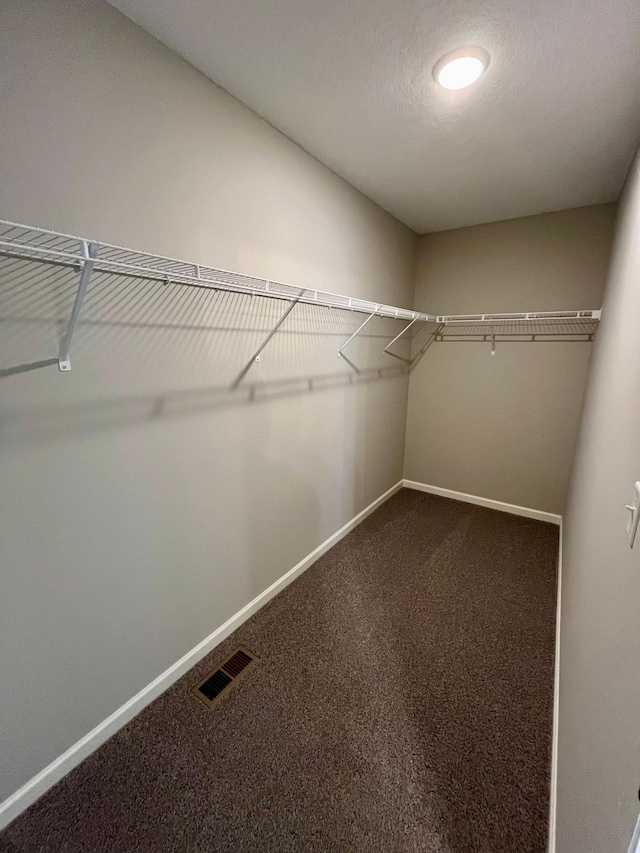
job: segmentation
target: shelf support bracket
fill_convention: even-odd
[[[432,333],[416,355],[409,363],[410,370],[412,369],[436,340],[441,339],[442,334],[445,324],[441,323],[437,327]]]
[[[374,310],[353,333],[343,345],[339,348],[337,356],[341,358],[343,354],[343,351],[347,346],[364,328],[377,313],[381,305],[376,304]]]
[[[392,356],[400,359],[408,363],[412,362],[411,358],[407,359],[390,352],[390,347],[404,335],[418,319],[418,317],[416,317],[408,323],[408,325],[403,328],[384,349],[383,352]]]
[[[232,390],[235,390],[246,375],[253,364],[260,361],[260,356],[262,352],[293,310],[305,292],[306,288],[302,288],[293,300],[258,348],[251,357],[243,369],[231,385]]]
[[[98,244],[88,242],[83,239],[82,244],[84,259],[80,279],[68,325],[60,346],[58,361],[59,371],[66,372],[71,371],[71,365],[69,353],[74,332],[81,310],[98,252]]]
[[[420,318],[416,317],[384,348],[384,352],[389,355],[405,362],[412,368],[421,358],[434,341],[440,336],[444,327],[445,323],[439,323],[437,327],[432,333],[416,355],[412,358],[405,358],[390,351],[390,347],[408,330],[410,326]]]

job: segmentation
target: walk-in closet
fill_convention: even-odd
[[[640,8],[630,0],[550,2],[337,0],[182,0],[0,0],[0,852],[387,853],[635,853],[639,851],[640,563],[640,336]]]

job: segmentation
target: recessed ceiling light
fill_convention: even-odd
[[[433,75],[435,80],[446,89],[461,89],[470,85],[476,81],[486,69],[489,63],[489,55],[487,51],[478,47],[470,47],[456,50],[445,54],[434,66]]]

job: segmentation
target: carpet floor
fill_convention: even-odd
[[[545,853],[549,798],[558,530],[555,526],[409,490],[400,491],[0,834],[1,851],[92,851],[228,851],[234,853],[381,851],[445,853]],[[261,659],[212,710],[189,693],[191,687],[240,643]]]

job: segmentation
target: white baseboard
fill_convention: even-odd
[[[404,487],[456,500],[481,506],[516,515],[543,521],[557,525],[561,525],[561,516],[553,513],[515,505],[491,499],[467,494],[410,480],[404,479],[402,483]]]
[[[170,667],[8,798],[0,806],[0,830],[4,827],[133,718],[147,705],[165,691],[179,678],[224,640],[244,622],[302,573],[381,505],[402,488],[404,481],[399,481],[332,535],[307,556]]]
[[[560,648],[561,626],[561,609],[563,556],[562,552],[563,544],[563,525],[561,519],[559,531],[559,548],[557,582],[556,624],[555,635],[554,688],[551,768],[550,775],[550,795],[548,841],[548,853],[555,853],[556,849],[557,784],[558,764],[559,710],[560,678]]]

